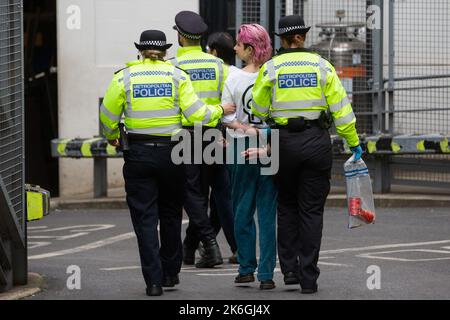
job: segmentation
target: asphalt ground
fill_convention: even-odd
[[[300,294],[299,285],[285,286],[278,263],[274,279],[277,287],[272,290],[260,290],[258,282],[237,286],[233,281],[237,273],[237,266],[229,264],[226,258],[224,264],[213,269],[198,269],[192,266],[183,266],[180,276],[181,283],[173,289],[166,289],[164,295],[157,297],[145,296],[145,285],[141,274],[137,246],[128,211],[124,210],[56,210],[40,221],[33,222],[28,224],[29,270],[40,274],[46,279],[46,287],[42,292],[26,299],[35,300],[83,300],[106,299],[169,300],[315,300],[327,299],[396,300],[424,299],[429,300],[450,300],[450,208],[387,208],[377,209],[377,223],[350,230],[347,226],[345,208],[327,208],[325,213],[322,248],[319,264],[321,270],[318,293],[311,295]],[[231,253],[222,233],[219,239],[223,257],[229,257]],[[183,221],[183,237],[187,221]]]

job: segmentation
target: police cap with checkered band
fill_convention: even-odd
[[[173,45],[166,43],[166,37],[165,33],[159,30],[147,30],[142,32],[140,38],[140,42],[135,44],[136,48],[140,51],[145,50],[158,50],[165,51]]]
[[[279,23],[279,28],[278,33],[274,34],[278,36],[283,36],[299,34],[305,34],[309,31],[311,27],[305,25],[305,23],[302,17],[298,15],[291,15],[280,18]]]
[[[175,20],[175,25],[173,29],[177,30],[180,34],[186,38],[194,40],[199,40],[203,34],[207,31],[208,27],[201,16],[194,12],[190,11],[181,11],[176,15]]]

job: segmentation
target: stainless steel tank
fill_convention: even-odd
[[[358,38],[360,30],[365,27],[365,23],[359,22],[348,22],[342,21],[346,14],[344,10],[339,10],[335,13],[339,21],[316,24],[321,30],[319,34],[320,41],[310,47],[311,50],[319,54],[333,64],[340,79],[345,88],[352,103],[354,111],[359,112],[367,112],[372,110],[370,95],[366,93],[356,93],[369,90],[368,83],[368,72],[370,64],[369,58],[366,54],[366,43]],[[370,115],[357,116],[357,122],[358,132],[372,132],[372,121]]]

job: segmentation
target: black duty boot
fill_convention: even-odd
[[[192,249],[183,244],[183,261],[185,265],[194,265],[195,263],[195,254],[196,248]]]
[[[223,264],[223,260],[221,254],[220,249],[215,239],[211,239],[204,242],[203,241],[204,253],[201,258],[195,265],[198,268],[211,268],[217,265]]]

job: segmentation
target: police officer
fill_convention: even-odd
[[[129,150],[124,150],[125,163],[123,169],[127,199],[133,225],[137,238],[143,274],[147,287],[147,295],[154,296],[163,294],[162,287],[172,287],[180,282],[178,276],[182,261],[181,228],[184,172],[182,166],[173,164],[171,157],[172,144],[171,137],[182,129],[181,118],[183,114],[188,121],[207,121],[216,122],[222,115],[224,110],[220,105],[210,106],[200,101],[194,91],[188,75],[183,71],[162,60],[171,44],[166,44],[166,35],[158,30],[148,30],[141,33],[140,42],[134,44],[140,52],[142,59],[128,63],[126,67],[116,73],[104,97],[100,116],[104,134],[111,144],[118,146],[119,131],[118,126],[123,112],[129,141]],[[160,247],[157,233],[158,219],[160,224]],[[225,107],[226,113],[233,112],[233,108]]]
[[[317,291],[317,281],[320,271],[317,266],[322,234],[324,205],[329,192],[332,162],[332,151],[328,128],[321,120],[326,117],[326,112],[330,111],[338,134],[345,139],[357,159],[361,157],[362,152],[355,126],[356,120],[350,102],[333,66],[320,56],[303,48],[306,36],[309,29],[300,16],[292,15],[281,18],[279,22],[279,34],[283,50],[266,63],[261,69],[253,90],[253,98],[252,113],[265,120],[272,118],[280,132],[279,148],[280,166],[275,178],[278,191],[278,250],[281,269],[284,275],[285,284],[301,284],[302,293],[313,293]]]
[[[195,251],[198,245],[198,237],[202,242],[205,251],[201,258],[195,265],[199,268],[207,268],[224,263],[216,239],[216,233],[208,217],[208,207],[209,187],[211,186],[220,221],[223,227],[224,233],[232,248],[236,248],[234,236],[233,219],[231,200],[229,176],[225,165],[218,164],[210,165],[203,164],[186,164],[186,199],[184,203],[184,207],[189,217],[189,225],[186,231],[186,237],[183,243],[183,259],[186,264],[193,264],[195,259]],[[207,31],[207,26],[201,17],[197,13],[189,11],[182,11],[176,15],[174,28],[178,33],[178,39],[180,47],[175,58],[168,61],[188,72],[192,81],[195,92],[203,102],[210,104],[220,104],[222,91],[228,72],[228,66],[224,64],[222,60],[212,55],[203,52],[200,43],[202,35]],[[183,126],[193,132],[194,128],[194,123],[188,119],[183,118]],[[219,120],[203,124],[204,133],[207,129],[217,127]]]

